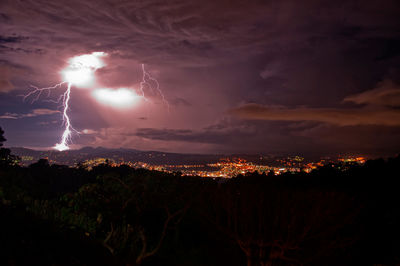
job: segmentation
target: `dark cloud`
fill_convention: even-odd
[[[170,100],[170,104],[177,106],[181,106],[188,107],[193,105],[186,100],[182,98],[176,97],[178,98],[175,98]]]
[[[28,37],[18,36],[0,36],[0,43],[18,43],[25,39],[28,39]]]
[[[0,60],[0,93],[6,93],[12,91],[15,87],[12,82],[13,79],[26,73],[26,70],[22,66],[5,61]]]
[[[5,0],[0,2],[0,20],[2,27],[0,34],[0,60],[7,63],[0,66],[0,110],[2,114],[28,114],[30,109],[56,109],[58,105],[43,101],[36,102],[32,108],[15,95],[27,93],[30,84],[40,87],[46,87],[60,82],[60,73],[71,56],[99,51],[107,52],[106,66],[96,73],[98,86],[113,88],[125,87],[137,91],[142,77],[141,64],[159,81],[162,90],[171,107],[168,113],[159,94],[148,89],[149,102],[140,104],[128,112],[119,112],[99,106],[84,89],[72,89],[71,116],[74,127],[79,130],[90,129],[92,134],[73,140],[82,145],[124,146],[133,148],[204,152],[235,151],[300,151],[330,149],[349,146],[361,150],[366,140],[376,144],[367,146],[370,151],[392,147],[399,119],[399,74],[400,6],[398,1],[289,1],[241,1],[237,0],[207,1],[159,0],[141,1],[107,0],[87,1]],[[9,143],[18,144],[17,135],[25,134],[19,129],[26,126],[8,118],[11,135]],[[329,127],[330,132],[346,132],[337,135],[346,145],[339,146],[333,139],[325,139],[323,127]],[[389,141],[369,141],[380,129]],[[41,132],[37,121],[26,122],[32,127],[31,132]],[[53,138],[42,138],[42,146],[51,146]],[[225,118],[227,110],[244,119]],[[61,129],[53,129],[47,133],[58,134]],[[52,99],[56,99],[60,91],[55,91]],[[40,135],[34,145],[40,145]],[[356,135],[371,136],[363,139]]]
[[[380,83],[379,83],[377,88],[370,90],[364,92],[359,94],[348,96],[343,100],[349,102],[353,102],[357,104],[372,105],[386,106],[391,107],[400,107],[400,86],[389,80],[386,80]]]
[[[278,121],[310,121],[326,123],[338,126],[369,125],[400,126],[400,110],[386,107],[400,107],[400,86],[387,79],[386,81],[379,83],[377,88],[357,94],[351,95],[346,97],[342,102],[352,102],[360,105],[366,105],[362,108],[323,108],[299,107],[289,108],[282,106],[269,106],[257,104],[246,104],[229,110],[229,114],[246,119]]]
[[[12,90],[14,86],[12,84],[10,80],[11,78],[12,73],[12,68],[8,67],[10,66],[5,66],[0,64],[0,92],[7,92]]]
[[[11,18],[10,20],[10,17],[5,14],[1,13],[0,14],[0,21],[4,23],[10,22]]]
[[[231,110],[228,112],[240,118],[260,120],[283,121],[312,121],[332,124],[338,126],[361,125],[375,125],[398,126],[400,125],[400,111],[387,109],[373,110],[364,108],[362,109],[339,109],[317,108],[306,108],[308,107],[293,108],[266,106],[255,104],[247,104]]]
[[[46,109],[40,108],[42,109],[34,109],[29,113],[21,114],[13,113],[9,113],[7,112],[2,115],[0,115],[0,119],[19,119],[24,118],[41,116],[46,115],[50,115],[59,113],[59,111],[58,110],[54,110]]]
[[[144,138],[149,139],[168,141],[174,141],[193,142],[204,143],[215,144],[223,142],[227,134],[223,134],[216,132],[205,131],[199,132],[195,132],[191,130],[166,129],[140,128],[134,135]]]

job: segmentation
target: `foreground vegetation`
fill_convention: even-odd
[[[400,156],[394,159],[369,161],[363,166],[354,165],[342,168],[327,166],[311,173],[285,174],[280,176],[255,174],[228,179],[211,179],[183,177],[179,175],[126,167],[111,167],[105,163],[91,170],[49,164],[45,159],[26,167],[13,166],[14,158],[2,148],[3,157],[0,169],[0,264],[5,265],[360,265],[370,265],[377,264],[392,265],[400,263],[400,227],[399,186]]]

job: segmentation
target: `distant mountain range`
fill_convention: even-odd
[[[132,149],[123,149],[125,148],[112,149],[101,147],[94,148],[92,147],[86,147],[76,150],[59,151],[53,150],[42,151],[19,147],[13,147],[11,148],[12,153],[21,157],[23,164],[28,165],[42,158],[46,158],[52,163],[67,165],[74,165],[81,162],[98,158],[104,158],[113,160],[117,162],[127,161],[134,162],[142,162],[159,165],[164,164],[169,164],[173,165],[182,164],[199,164],[214,163],[223,158],[237,158],[239,157],[255,163],[271,163],[275,161],[272,156],[258,155],[237,155],[203,154],[189,154],[171,153],[155,151],[143,151]]]

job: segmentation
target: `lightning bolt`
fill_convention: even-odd
[[[60,143],[58,143],[53,147],[60,151],[68,150],[69,149],[68,145],[71,139],[72,131],[78,132],[72,128],[69,116],[68,115],[69,104],[71,91],[72,83],[64,81],[55,85],[50,87],[41,88],[31,85],[30,87],[34,89],[27,94],[23,96],[24,102],[27,98],[32,97],[31,103],[33,103],[39,99],[43,92],[48,92],[47,96],[49,97],[52,90],[56,89],[60,87],[65,84],[67,84],[67,88],[63,94],[59,98],[56,102],[59,103],[62,99],[63,113],[63,123],[65,126],[64,132],[63,132]]]
[[[33,85],[30,85],[31,88],[33,88],[33,90],[27,94],[26,95],[22,95],[24,101],[31,96],[33,96],[32,99],[31,103],[33,103],[39,99],[43,92],[47,91],[48,95],[46,96],[49,97],[52,90],[62,86],[63,84],[68,83],[64,81],[64,82],[59,83],[51,87],[41,88],[39,88]],[[35,94],[37,96],[34,96]]]
[[[145,95],[144,88],[149,88],[153,94],[155,90],[158,94],[159,94],[162,99],[163,103],[167,106],[168,112],[170,111],[170,106],[168,101],[166,100],[164,95],[161,89],[158,81],[150,75],[150,73],[145,70],[145,66],[146,65],[142,64],[142,74],[143,72],[142,80],[140,83],[140,87],[139,89],[141,93],[141,95],[145,101],[149,101],[148,100]]]
[[[56,144],[54,148],[60,151],[67,150],[69,149],[68,144],[71,138],[71,129],[73,129],[71,125],[70,119],[68,115],[67,111],[69,107],[69,103],[71,91],[71,88],[72,84],[68,82],[68,86],[62,97],[63,101],[63,108],[64,106],[63,113],[63,121],[65,125],[65,129],[62,136],[61,141],[61,142]]]
[[[32,91],[25,95],[24,96],[23,101],[32,96],[32,103],[38,100],[43,93],[48,92],[47,96],[49,97],[52,90],[62,87],[66,83],[67,87],[65,91],[58,99],[57,104],[62,100],[63,112],[63,124],[65,127],[61,138],[60,143],[55,144],[54,148],[60,151],[68,150],[72,132],[74,131],[80,133],[72,127],[68,112],[71,95],[71,88],[73,84],[77,87],[88,86],[93,82],[94,76],[94,72],[105,65],[101,59],[108,54],[101,52],[92,52],[94,53],[76,56],[69,59],[69,66],[62,71],[64,81],[53,86],[49,87],[41,88],[31,85]]]
[[[94,79],[94,73],[96,70],[105,66],[104,62],[100,58],[108,55],[103,52],[92,52],[94,53],[76,56],[69,59],[69,66],[62,71],[64,81],[49,87],[41,88],[31,85],[30,86],[32,90],[27,94],[22,96],[24,101],[31,97],[32,99],[31,103],[38,101],[43,93],[47,92],[47,96],[50,97],[51,91],[61,87],[67,83],[67,87],[63,94],[61,94],[57,101],[51,101],[59,104],[62,100],[63,114],[62,118],[63,122],[64,130],[59,143],[55,144],[54,148],[60,151],[69,150],[69,145],[73,131],[80,133],[72,127],[70,118],[68,114],[69,107],[70,105],[71,91],[72,86],[79,87],[87,87],[91,85]],[[161,98],[163,103],[167,106],[169,113],[170,109],[170,106],[161,89],[158,81],[147,72],[143,63],[142,66],[142,72],[143,74],[139,89],[144,100],[148,101],[145,94],[145,90],[148,89],[154,94],[158,94]]]

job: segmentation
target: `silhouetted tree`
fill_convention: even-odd
[[[16,156],[11,154],[11,150],[6,148],[2,148],[3,144],[6,140],[6,139],[4,136],[4,131],[0,126],[0,167],[4,167],[17,165],[19,158]]]
[[[31,163],[33,164],[29,165],[29,168],[40,169],[44,169],[49,167],[50,165],[49,166],[49,161],[46,159],[40,159],[35,163]]]
[[[208,217],[222,231],[234,239],[246,255],[248,266],[285,265],[293,265],[308,264],[322,258],[333,256],[334,250],[338,250],[354,243],[355,237],[345,237],[339,238],[336,234],[353,222],[359,210],[355,209],[351,198],[343,193],[309,188],[296,189],[283,184],[271,182],[267,184],[250,176],[248,180],[233,180],[212,193],[212,200],[209,204],[212,215]]]
[[[3,145],[3,142],[7,141],[6,140],[4,136],[4,131],[0,126],[0,147],[4,146]]]
[[[103,164],[88,170],[82,167],[76,168],[51,164],[43,159],[27,167],[0,167],[0,214],[4,210],[11,210],[8,226],[13,225],[13,221],[23,221],[20,216],[13,218],[13,212],[28,213],[43,229],[31,239],[32,243],[40,243],[48,223],[54,225],[56,231],[77,234],[77,245],[82,238],[97,244],[102,252],[117,262],[108,265],[233,265],[246,264],[254,266],[281,265],[352,265],[378,263],[389,265],[399,265],[400,213],[399,174],[400,166],[400,157],[391,159],[369,161],[364,166],[352,165],[340,168],[329,166],[308,173],[274,175],[271,171],[268,175],[249,174],[230,179],[211,179],[181,176],[176,173],[170,174],[142,169],[134,169],[127,166],[114,167],[110,164]],[[8,247],[8,241],[0,249],[25,251],[24,236],[14,238],[13,229],[31,224],[29,220],[10,229],[1,225],[0,236],[10,231],[9,240],[15,244]],[[41,249],[53,256],[55,244],[47,241]],[[94,260],[96,255],[85,253],[87,261]],[[205,258],[207,253],[210,257],[202,262],[198,258]],[[215,256],[220,263],[214,263]]]
[[[190,204],[189,200],[182,199],[187,194],[183,189],[180,194],[175,193],[177,178],[157,172],[143,171],[124,167],[120,168],[105,168],[101,167],[94,170],[103,172],[97,177],[97,182],[84,185],[76,193],[63,195],[61,205],[50,206],[45,202],[34,207],[37,213],[53,213],[53,217],[63,223],[73,225],[102,240],[104,246],[114,255],[122,258],[136,265],[140,265],[147,258],[156,254],[160,248],[169,230],[180,222]]]

